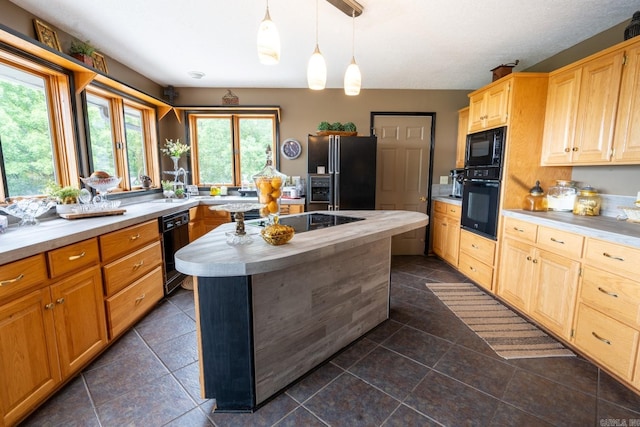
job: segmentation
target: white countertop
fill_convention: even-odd
[[[68,220],[55,216],[50,218],[40,219],[40,224],[33,226],[26,226],[20,227],[16,224],[11,225],[4,233],[0,234],[0,265],[97,236],[143,222],[156,219],[165,215],[186,210],[200,204],[208,205],[245,202],[250,203],[257,203],[257,197],[221,196],[197,196],[190,199],[176,199],[172,202],[166,202],[166,199],[156,199],[123,205],[119,207],[127,210],[123,215],[108,216]],[[281,204],[305,204],[303,199],[281,199]]]
[[[462,200],[461,198],[457,198],[450,196],[434,196],[433,195],[432,200],[436,200],[455,205],[460,206],[462,205]]]
[[[224,224],[179,250],[175,256],[177,270],[186,274],[205,277],[217,277],[244,276],[285,269],[290,266],[314,262],[321,258],[364,244],[386,238],[418,228],[427,226],[429,218],[425,214],[409,211],[343,211],[322,213],[365,218],[365,220],[296,234],[288,243],[280,246],[273,246],[266,243],[259,234],[259,228],[246,225],[247,231],[251,233],[254,240],[251,244],[240,246],[231,246],[226,243],[226,232],[235,231],[235,224]]]
[[[521,210],[504,210],[501,215],[524,220],[530,222],[584,235],[584,236],[596,238],[609,241],[620,244],[640,248],[640,223],[635,223],[627,221],[621,221],[611,217],[601,216],[583,216],[575,215],[571,212],[548,211],[544,212],[537,212]]]

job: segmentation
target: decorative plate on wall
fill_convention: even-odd
[[[302,149],[300,142],[293,138],[289,138],[284,141],[281,146],[281,152],[283,156],[287,159],[291,160],[295,159],[300,156]]]

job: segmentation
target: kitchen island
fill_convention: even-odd
[[[176,255],[176,267],[180,272],[195,276],[196,317],[200,352],[201,386],[203,397],[215,398],[217,409],[224,411],[252,411],[284,388],[388,318],[391,250],[391,237],[428,225],[428,217],[421,213],[405,211],[338,211],[324,214],[363,218],[359,221],[296,234],[290,242],[281,246],[270,246],[260,238],[258,228],[247,225],[247,230],[255,235],[253,244],[241,246],[226,245],[226,232],[233,231],[234,224],[223,225],[178,251]]]

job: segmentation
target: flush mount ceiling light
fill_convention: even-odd
[[[361,85],[361,73],[358,65],[355,60],[355,9],[352,13],[352,18],[353,22],[352,29],[352,57],[350,65],[347,68],[344,78],[344,90],[346,95],[351,96],[355,96],[360,93]]]
[[[187,73],[191,78],[196,79],[200,79],[204,77],[205,75],[205,73],[200,71],[190,71]]]
[[[327,71],[326,62],[319,49],[318,38],[318,0],[316,0],[316,44],[315,49],[309,61],[308,66],[307,73],[308,87],[313,90],[324,90],[326,83]]]
[[[269,13],[268,0],[267,3],[265,16],[259,27],[257,37],[257,47],[259,59],[262,64],[271,65],[279,64],[280,54],[280,39],[278,30],[271,18]]]

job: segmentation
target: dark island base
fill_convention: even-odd
[[[215,278],[198,276],[195,287],[196,309],[199,342],[202,396],[216,399],[216,410],[230,412],[248,412],[256,410],[260,405],[311,370],[389,317],[390,237],[353,248],[318,259],[313,263],[301,264],[283,270],[249,276]]]

